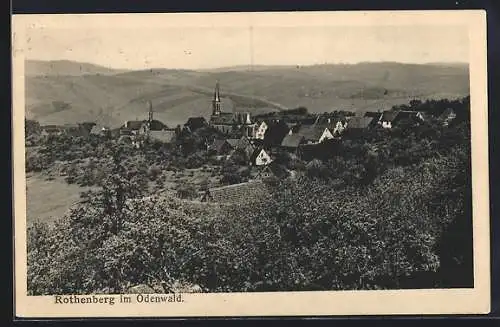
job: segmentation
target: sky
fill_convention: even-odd
[[[25,59],[48,60],[69,60],[92,63],[112,68],[129,69],[167,68],[176,69],[207,69],[220,67],[254,65],[307,65],[331,63],[346,63],[390,61],[411,63],[448,62],[469,62],[469,53],[468,30],[466,26],[452,25],[336,26],[256,26],[250,25],[229,26],[162,26],[155,28],[148,26],[96,26],[75,24],[68,27],[49,26],[44,28],[31,28],[26,31]]]

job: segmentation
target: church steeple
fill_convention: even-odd
[[[221,111],[220,90],[219,92],[219,81],[217,81],[216,84],[214,92],[214,96],[212,102],[212,108],[213,110],[212,115],[216,116],[220,115]]]
[[[148,104],[148,120],[150,124],[153,120],[153,112],[152,103],[149,99]]]

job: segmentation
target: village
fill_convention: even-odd
[[[288,169],[276,159],[284,154],[290,157],[309,161],[315,158],[318,151],[334,151],[334,145],[340,143],[346,134],[351,137],[379,129],[386,130],[424,124],[427,120],[431,119],[446,127],[457,115],[451,108],[444,109],[438,117],[431,117],[426,113],[414,110],[405,110],[367,111],[361,116],[348,111],[337,111],[314,114],[308,112],[306,108],[300,108],[251,116],[249,112],[226,112],[222,106],[220,86],[218,81],[215,87],[211,104],[212,112],[208,120],[203,117],[190,117],[183,126],[171,127],[155,118],[152,102],[148,101],[148,119],[125,121],[123,125],[116,128],[111,128],[90,122],[70,125],[49,125],[41,126],[41,135],[59,135],[84,136],[93,135],[115,140],[119,143],[126,143],[136,148],[141,148],[146,141],[174,145],[182,151],[183,143],[178,140],[205,128],[214,132],[204,136],[203,146],[205,154],[221,164],[231,160],[238,160],[246,170],[247,178],[221,183],[214,181],[207,186],[198,188],[198,199],[202,201],[227,202],[236,201],[249,196],[255,188],[262,188],[261,181],[270,177],[281,179],[295,176],[295,171]],[[241,169],[234,174],[242,173]]]

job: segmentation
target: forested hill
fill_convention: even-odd
[[[424,65],[393,63],[363,63],[352,65],[277,66],[259,66],[252,69],[241,67],[231,67],[205,71],[158,69],[135,71],[120,71],[88,64],[65,61],[44,62],[38,61],[26,61],[26,108],[27,118],[37,120],[44,124],[72,123],[82,121],[95,121],[106,124],[120,124],[125,120],[146,117],[146,100],[152,100],[156,117],[169,125],[183,124],[190,116],[209,116],[212,90],[216,80],[220,80],[224,111],[245,110],[254,113],[260,113],[304,106],[311,112],[320,112],[336,110],[349,110],[358,111],[386,109],[394,105],[406,103],[412,98],[428,99],[453,98],[469,95],[468,65],[429,64]]]

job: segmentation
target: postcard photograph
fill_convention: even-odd
[[[13,16],[13,92],[15,192],[16,312],[21,317],[146,316],[197,316],[487,313],[489,309],[489,223],[485,13],[480,11],[433,11],[425,12],[251,13],[188,14],[23,15]]]

